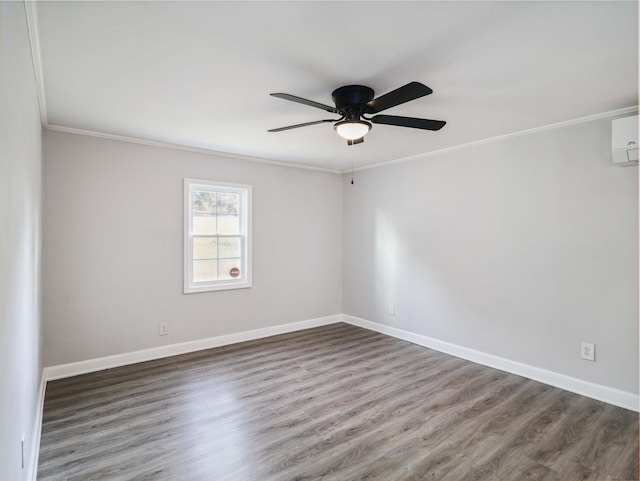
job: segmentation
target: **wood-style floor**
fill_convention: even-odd
[[[51,382],[46,390],[38,476],[39,481],[138,480],[274,481],[305,480],[517,480],[638,479],[638,414],[514,375],[491,369],[344,323],[322,327]]]

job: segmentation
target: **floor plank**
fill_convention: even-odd
[[[488,368],[393,338],[345,324],[336,324],[50,382],[46,390],[38,474],[39,481],[134,480],[274,480],[496,480],[638,479],[638,414],[514,375]]]

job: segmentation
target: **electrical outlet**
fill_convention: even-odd
[[[160,322],[159,327],[159,335],[162,336],[168,335],[168,323],[166,322]]]
[[[595,344],[586,342],[581,342],[581,350],[580,354],[581,358],[587,360],[591,361],[595,361]]]
[[[395,305],[393,304],[389,304],[388,307],[388,314],[392,316],[395,316]]]

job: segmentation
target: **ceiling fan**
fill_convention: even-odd
[[[418,82],[411,82],[375,99],[373,89],[359,85],[351,85],[340,87],[333,91],[332,96],[335,106],[334,107],[285,93],[270,93],[271,96],[299,103],[340,115],[339,119],[324,119],[267,130],[271,132],[276,132],[329,122],[333,123],[336,133],[347,140],[348,145],[358,144],[364,141],[364,136],[371,130],[372,123],[382,124],[436,131],[442,128],[446,123],[445,121],[387,115],[376,115],[367,118],[365,114],[374,114],[409,101],[431,94],[433,90]]]

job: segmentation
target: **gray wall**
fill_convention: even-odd
[[[341,313],[342,288],[341,177],[332,174],[217,157],[208,155],[48,131],[44,135],[44,191],[43,312],[45,365],[54,365],[321,317]],[[182,294],[183,178],[253,184],[253,288],[192,294]],[[162,320],[169,323],[169,336],[159,337],[157,327]]]
[[[345,175],[344,181],[344,313],[527,364],[632,393],[638,393],[638,167],[614,167],[610,160],[610,119],[603,119],[495,142],[356,173],[353,187]],[[596,363],[579,359],[580,341],[596,343]],[[388,315],[387,307],[395,303],[396,316]]]
[[[21,438],[25,434],[26,464],[33,449],[34,430],[38,409],[38,391],[42,368],[40,358],[40,263],[41,197],[41,129],[33,67],[30,54],[24,6],[22,2],[0,2],[0,30],[2,37],[0,44],[0,480],[17,480],[26,478],[28,470],[21,467]]]

